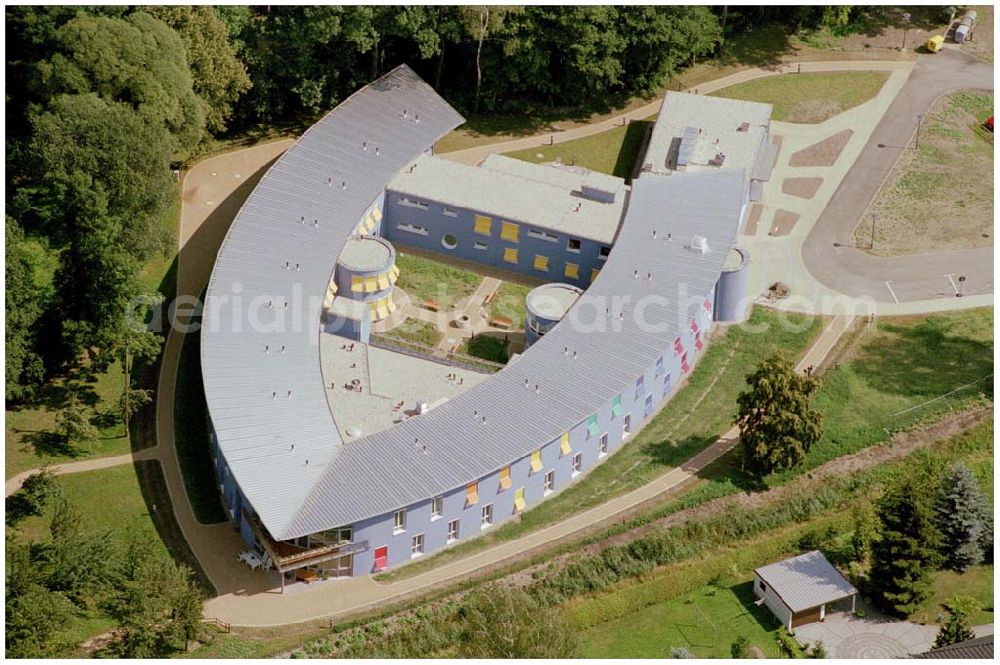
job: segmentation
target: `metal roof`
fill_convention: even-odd
[[[514,174],[506,170],[463,164],[443,158],[424,155],[414,161],[415,168],[406,168],[388,183],[389,190],[417,198],[425,197],[444,204],[481,211],[506,220],[610,244],[621,221],[625,197],[620,193],[612,204],[584,198],[575,193],[571,185],[553,185],[551,176],[559,176],[552,167],[535,167],[535,169],[552,169],[554,173],[545,181]],[[570,182],[580,181],[576,175]]]
[[[788,608],[793,612],[799,612],[837,601],[855,595],[857,591],[830,563],[821,552],[815,550],[807,553],[759,568],[754,572],[777,593]]]
[[[713,289],[737,233],[741,215],[743,170],[720,171],[644,178],[634,183],[624,222],[603,271],[576,303],[566,319],[498,373],[429,413],[351,442],[324,470],[295,516],[290,521],[278,520],[272,533],[278,539],[288,539],[376,516],[428,499],[486,476],[558,438],[616,396],[667,351],[701,304],[690,299]],[[607,318],[609,331],[591,331],[572,325],[574,312],[588,311],[601,317],[609,304],[625,315]],[[647,308],[644,327],[635,311],[642,296],[666,298],[672,305]],[[693,252],[684,246],[695,234],[708,239],[708,253]],[[314,475],[301,480],[301,485],[313,484]],[[572,360],[564,353],[567,348],[577,354]]]
[[[396,172],[465,120],[404,64],[352,95],[313,126],[270,168],[239,211],[220,249],[207,292],[202,332],[202,369],[207,403],[220,448],[240,487],[272,535],[281,536],[287,522],[342,449],[342,441],[326,403],[319,359],[320,316],[323,298],[339,254],[364,212],[383,191],[385,184]]]
[[[543,182],[573,191],[581,191],[585,186],[616,195],[624,195],[626,185],[624,180],[615,176],[594,171],[581,167],[558,163],[537,164],[495,153],[490,153],[480,163],[480,167]]]

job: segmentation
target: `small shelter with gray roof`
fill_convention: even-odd
[[[754,592],[758,599],[758,603],[766,605],[789,631],[798,626],[824,620],[829,605],[850,601],[850,610],[854,610],[857,591],[836,569],[820,551],[813,551],[762,567],[754,571]]]

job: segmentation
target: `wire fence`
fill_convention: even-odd
[[[943,414],[967,408],[971,405],[980,402],[984,405],[992,400],[992,387],[993,373],[938,396],[888,416],[883,426],[886,431],[891,433],[911,429],[921,424],[938,418]]]

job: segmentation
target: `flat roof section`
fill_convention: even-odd
[[[322,334],[320,344],[320,354],[324,384],[330,411],[344,439],[347,443],[388,428],[417,416],[418,404],[424,402],[432,409],[464,392],[488,378],[489,374],[454,367],[422,358],[352,341],[336,335]]]
[[[457,163],[443,158],[421,155],[392,179],[387,186],[388,190],[418,199],[430,199],[447,205],[474,210],[502,219],[608,244],[612,243],[622,218],[626,196],[619,195],[612,204],[587,199],[574,192],[571,184],[555,185],[553,177],[546,182],[501,170]],[[534,174],[545,168],[532,165]],[[574,176],[573,184],[580,179]]]
[[[765,161],[757,161],[762,141],[769,128],[772,106],[768,104],[668,91],[663,102],[643,159],[643,172],[664,175],[680,172],[694,172],[734,168],[744,169],[748,178],[753,172],[770,175]],[[724,155],[721,165],[717,164],[716,155]]]
[[[526,300],[526,305],[530,312],[539,317],[553,321],[561,320],[575,303],[583,292],[580,288],[568,284],[552,283],[537,287],[528,293]]]
[[[594,171],[585,168],[556,163],[538,164],[491,152],[480,164],[482,168],[540,181],[554,186],[579,192],[585,187],[591,187],[603,191],[622,195],[627,188],[624,180],[618,177]]]
[[[374,236],[355,236],[348,240],[338,258],[338,263],[347,269],[358,272],[366,272],[380,270],[387,266],[393,254],[393,250],[389,242],[382,238]]]

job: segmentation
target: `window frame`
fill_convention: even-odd
[[[460,518],[456,518],[449,521],[447,527],[446,545],[456,542],[460,539]]]
[[[406,509],[402,509],[394,512],[393,535],[397,535],[406,531]]]
[[[482,506],[481,511],[481,531],[490,528],[493,524],[493,503]]]
[[[568,237],[566,245],[566,251],[570,253],[580,254],[582,250],[582,240],[576,238]],[[575,243],[575,249],[573,246]]]
[[[582,452],[573,456],[571,460],[572,477],[576,477],[582,473]]]
[[[608,432],[603,432],[599,438],[599,444],[598,448],[599,452],[599,457],[603,457],[608,454],[609,442],[609,437]]]
[[[547,496],[554,492],[555,470],[551,469],[547,471],[543,478],[543,496]]]
[[[439,519],[443,516],[443,495],[432,498],[431,503],[431,520],[433,521]]]
[[[425,553],[425,534],[423,533],[412,535],[411,540],[411,559],[421,556]]]

